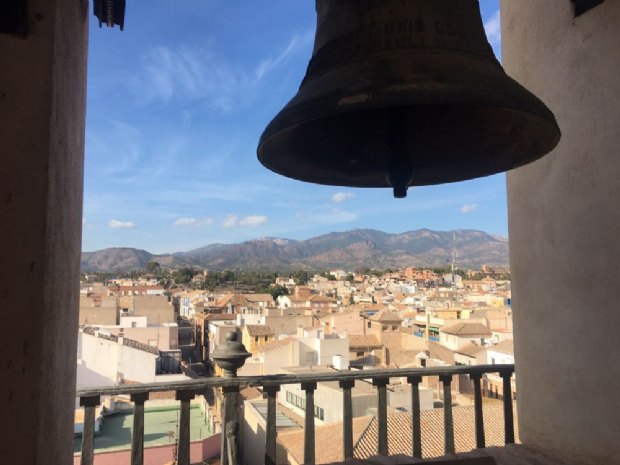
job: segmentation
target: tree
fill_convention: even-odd
[[[192,279],[198,272],[190,268],[185,267],[175,271],[172,273],[172,277],[177,284],[188,284]]]
[[[155,261],[149,261],[145,266],[145,270],[147,273],[154,274],[161,272],[161,267],[159,263]]]
[[[287,288],[283,286],[277,285],[273,286],[272,286],[265,290],[267,294],[268,293],[271,294],[274,300],[276,300],[279,296],[284,295],[288,295],[289,293]]]
[[[303,270],[298,270],[293,273],[291,277],[293,278],[298,285],[303,285],[307,284],[309,280],[309,276],[307,271]]]

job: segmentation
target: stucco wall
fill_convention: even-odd
[[[156,346],[161,350],[174,350],[178,348],[178,326],[175,324],[168,326],[160,326],[140,328],[141,327],[131,328],[123,328],[123,333],[126,338],[148,345],[156,344]],[[120,335],[120,328],[116,329],[109,328],[110,332],[116,335]]]
[[[349,342],[348,338],[329,338],[301,337],[299,340],[299,351],[298,366],[327,366],[332,364],[334,355],[339,355],[343,358],[342,362],[345,366],[349,366]]]
[[[295,340],[287,344],[271,348],[264,353],[264,370],[263,374],[267,375],[272,374],[279,374],[284,372],[283,368],[293,366],[297,363],[297,359],[293,356],[297,352],[296,348],[299,343]]]
[[[616,401],[620,386],[620,343],[617,337],[620,320],[617,301],[617,280],[620,273],[620,48],[620,0],[608,0],[581,17],[573,18],[572,2],[565,0],[502,0],[503,62],[508,73],[535,93],[554,111],[563,134],[561,142],[553,153],[535,163],[508,173],[510,253],[512,278],[515,353],[518,379],[520,436],[523,443],[555,450],[590,463],[620,463],[620,402]]]
[[[90,325],[116,325],[118,313],[116,307],[79,307],[79,326]]]
[[[328,317],[324,317],[323,321],[330,324],[332,331],[342,335],[345,334],[356,334],[354,335],[364,334],[364,330],[365,320],[360,316],[358,312],[352,311],[350,312],[333,314]]]
[[[0,304],[5,330],[2,366],[0,370],[0,447],[3,463],[40,464],[44,463],[71,464],[75,375],[76,332],[78,317],[83,171],[85,93],[88,2],[83,0],[28,0],[28,35],[24,38],[0,33],[0,151],[2,162],[0,173],[0,264]]]
[[[219,451],[221,439],[221,435],[217,434],[203,440],[190,442],[190,462],[196,463],[210,459],[219,455]],[[171,463],[174,456],[175,444],[151,447],[144,448],[144,463],[151,465],[167,465]],[[95,453],[94,458],[94,465],[125,465],[131,462],[131,449]],[[82,457],[77,453],[73,460],[73,465],[79,465]]]
[[[264,316],[264,323],[272,327],[276,335],[293,335],[297,333],[297,327],[308,327],[313,325],[313,317],[310,315],[295,315],[289,316],[286,312],[284,316]]]
[[[96,375],[106,378],[113,383],[118,380],[120,375],[124,379],[144,383],[156,381],[156,370],[155,361],[157,355],[122,345],[116,342],[82,333],[79,334],[81,351],[78,361],[78,377],[77,384],[78,388],[92,386],[86,383]]]
[[[266,423],[249,401],[244,401],[244,411],[242,431],[243,439],[242,444],[243,456],[247,465],[260,465],[265,463],[265,437]]]

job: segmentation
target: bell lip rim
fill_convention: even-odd
[[[434,186],[446,184],[450,184],[480,179],[505,173],[524,167],[538,161],[551,153],[555,147],[548,152],[508,168],[504,168],[478,175],[446,179],[439,181],[420,181],[413,179],[406,187],[408,188]],[[276,170],[266,165],[261,161],[262,166],[277,175],[282,176],[294,181],[325,186],[338,187],[346,187],[356,189],[391,189],[394,187],[386,181],[384,184],[363,184],[328,182],[319,181],[293,176]]]
[[[303,112],[298,109],[292,112],[293,116],[289,118],[287,123],[281,115],[286,111],[290,112],[294,109],[287,110],[290,102],[269,122],[261,134],[257,148],[257,154],[260,158],[262,148],[267,141],[281,132],[287,131],[304,124],[319,120],[324,118],[344,115],[356,112],[360,110],[359,106],[366,104],[362,111],[376,111],[399,107],[433,106],[470,107],[485,107],[517,112],[533,117],[538,118],[551,125],[557,134],[556,146],[561,138],[561,129],[553,112],[537,96],[533,97],[538,100],[540,113],[531,108],[525,109],[515,105],[502,105],[479,103],[474,104],[465,102],[417,103],[397,103],[390,105],[384,103],[374,106],[370,106],[365,102],[348,105],[344,108],[335,108],[333,104],[323,104],[319,103],[303,108]],[[311,108],[326,108],[330,106],[332,111],[316,112],[316,116],[300,120],[299,116],[295,117],[295,113],[307,114]]]
[[[535,154],[530,156],[525,160],[521,162],[508,165],[508,167],[495,170],[490,172],[475,176],[454,177],[450,179],[437,182],[431,180],[427,181],[416,179],[415,173],[423,171],[437,171],[439,168],[414,169],[414,177],[407,186],[410,187],[419,187],[454,183],[477,179],[508,172],[523,167],[541,159],[555,150],[558,146],[562,138],[562,131],[553,113],[549,110],[552,118],[548,119],[543,116],[530,112],[523,111],[512,108],[495,106],[501,108],[526,114],[527,116],[540,119],[542,123],[546,123],[553,131],[554,135],[547,140],[546,148]],[[299,176],[294,176],[267,163],[264,159],[266,155],[263,149],[266,143],[280,132],[290,130],[300,125],[320,119],[322,117],[317,117],[290,126],[265,138],[267,129],[263,132],[257,148],[257,158],[261,165],[274,173],[292,180],[327,186],[359,188],[392,188],[393,186],[387,182],[387,180],[371,184],[360,184],[340,182],[330,182],[320,181],[304,177],[302,171]],[[333,115],[323,115],[325,116],[336,116],[344,113],[337,113]],[[487,158],[480,158],[479,161],[484,162]]]
[[[270,169],[263,161],[265,144],[282,132],[289,131],[302,125],[320,120],[324,118],[337,116],[355,112],[353,108],[348,111],[341,111],[329,113],[324,113],[315,117],[306,119],[304,121],[294,122],[275,131],[272,127],[280,115],[279,114],[269,123],[260,136],[257,148],[257,157],[263,166]],[[549,137],[549,143],[550,149],[543,153],[541,157],[554,150],[557,146],[562,138],[562,131],[553,112],[543,104],[549,115],[542,115],[534,112],[521,110],[521,109],[508,106],[500,106],[494,105],[493,108],[522,113],[528,117],[539,118],[542,123],[546,123],[549,127],[555,133],[553,138]],[[386,107],[367,108],[368,111],[379,110],[397,107],[414,106],[402,104]],[[482,107],[491,105],[454,105],[449,106],[474,107],[478,106]],[[445,104],[435,104],[433,105],[440,106]],[[434,104],[428,104],[429,107]]]

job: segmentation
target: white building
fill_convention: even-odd
[[[473,343],[484,345],[488,339],[493,335],[488,327],[480,323],[463,321],[461,320],[457,323],[448,324],[440,328],[439,333],[439,343],[452,350],[456,350],[463,346]]]
[[[343,391],[340,387],[338,381],[318,383],[314,395],[314,414],[316,424],[328,424],[343,421]],[[377,390],[371,383],[364,380],[356,380],[351,392],[353,418],[376,414],[377,405]],[[305,391],[301,390],[301,385],[282,385],[281,390],[278,394],[278,402],[300,416],[305,417]],[[411,385],[395,382],[388,388],[388,408],[394,411],[410,411],[411,399]],[[433,406],[433,391],[425,386],[420,386],[420,404],[422,410],[431,410]],[[289,368],[287,372],[295,375],[310,373],[333,372],[333,369],[325,368],[305,368]]]
[[[143,344],[135,343],[123,337],[118,337],[105,330],[95,331],[84,330],[79,333],[78,342],[77,365],[77,379],[76,384],[78,389],[86,387],[101,386],[113,386],[128,381],[143,383],[161,382],[188,379],[184,374],[158,374],[157,368],[160,351],[153,347]]]

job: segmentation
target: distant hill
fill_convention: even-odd
[[[150,260],[156,260],[164,269],[184,266],[199,266],[214,270],[233,269],[277,270],[342,268],[351,270],[359,267],[380,268],[402,268],[408,266],[444,267],[449,264],[452,254],[453,232],[424,229],[395,234],[369,229],[356,229],[348,231],[331,233],[300,241],[278,238],[263,238],[236,244],[213,244],[186,252],[163,255],[153,255],[146,251],[128,248],[114,248],[82,253],[82,269],[92,271],[130,270],[144,267]],[[458,230],[454,232],[456,239],[457,263],[460,268],[476,268],[484,264],[503,267],[508,266],[508,239],[475,230]]]
[[[125,271],[142,268],[150,261],[155,261],[165,268],[175,268],[185,266],[192,266],[194,264],[172,255],[154,255],[144,250],[129,248],[108,248],[103,250],[92,252],[82,252],[81,263],[81,267],[83,271]]]

